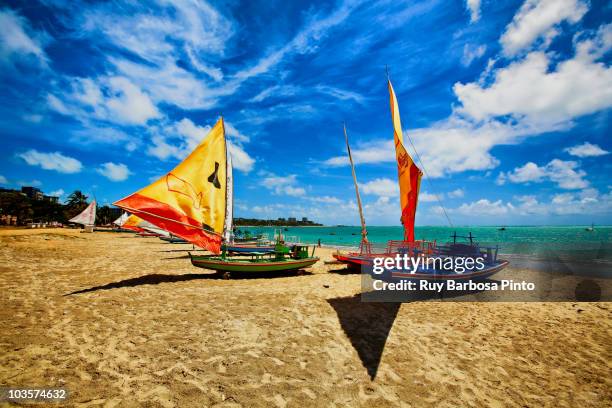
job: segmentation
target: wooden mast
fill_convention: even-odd
[[[345,123],[343,123],[344,132],[346,144],[354,182],[361,223],[362,230],[361,231],[361,235],[362,237],[360,245],[360,253],[364,253],[364,251],[369,254],[371,251],[370,244],[367,238],[367,232],[365,220],[363,213],[362,203],[360,197],[354,164],[352,157]]]

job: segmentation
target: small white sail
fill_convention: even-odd
[[[114,221],[112,223],[120,227],[122,226],[129,216],[130,215],[126,212],[123,212],[121,216]]]
[[[143,221],[137,226],[148,231],[154,233],[161,235],[161,236],[170,237],[171,235],[169,232],[158,227],[147,221]]]
[[[69,220],[69,222],[77,223],[86,226],[92,226],[95,224],[96,214],[96,200],[94,199],[81,213]]]

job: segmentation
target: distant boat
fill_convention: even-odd
[[[507,229],[505,228],[507,227],[503,226],[497,229],[500,231],[504,231]]]
[[[594,224],[592,223],[593,224],[589,227],[587,227],[586,226],[585,231],[589,232],[593,232],[594,230]]]

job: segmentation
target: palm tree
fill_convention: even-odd
[[[79,190],[75,190],[74,192],[69,195],[66,204],[65,215],[68,220],[72,218],[84,210],[87,205],[87,201],[88,197]]]
[[[80,208],[84,208],[87,204],[87,202],[88,196],[84,195],[80,190],[75,190],[74,192],[69,195],[66,204],[69,208],[73,209],[77,207]]]

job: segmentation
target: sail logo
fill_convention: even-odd
[[[166,182],[168,191],[183,195],[187,197],[191,200],[193,204],[193,208],[200,209],[203,196],[201,192],[196,192],[193,186],[188,182],[178,177],[171,173],[166,176]]]

